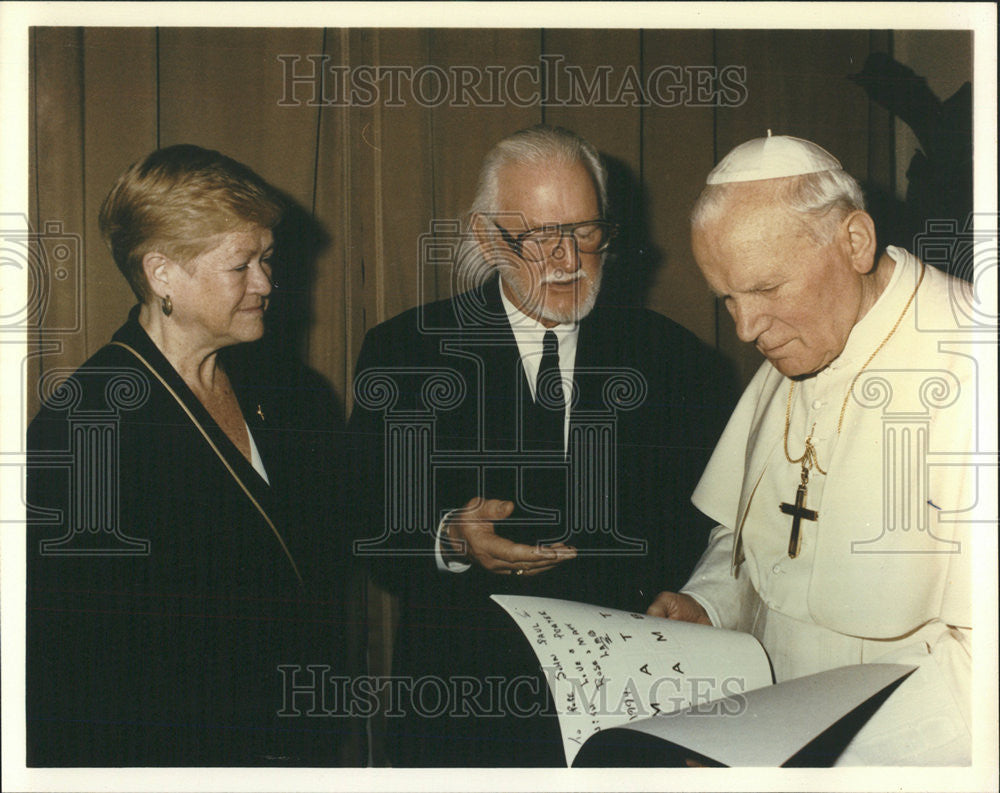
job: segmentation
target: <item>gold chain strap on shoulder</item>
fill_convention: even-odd
[[[245,484],[223,455],[201,424],[176,392],[143,356],[131,346],[119,341],[110,342],[127,350],[135,356],[157,379],[172,396],[212,449],[237,484],[263,518],[274,534],[290,563],[300,584],[304,583],[296,563],[279,531],[264,509],[254,497]]]

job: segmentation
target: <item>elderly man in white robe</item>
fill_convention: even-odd
[[[753,344],[766,358],[738,405],[692,498],[696,506],[719,523],[692,577],[679,593],[663,592],[649,608],[651,614],[752,632],[767,650],[778,682],[839,666],[877,661],[914,664],[917,668],[863,726],[836,761],[838,765],[957,765],[970,763],[971,616],[969,511],[976,497],[974,469],[961,463],[975,445],[976,363],[962,340],[959,305],[966,298],[964,284],[893,246],[878,256],[874,227],[858,185],[833,156],[812,142],[770,135],[738,146],[713,169],[692,214],[692,248],[710,289],[726,303],[741,340]]]

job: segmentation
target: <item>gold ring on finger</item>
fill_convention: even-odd
[[[514,571],[514,574],[518,576],[523,575],[525,571],[524,570],[523,568],[519,568]]]

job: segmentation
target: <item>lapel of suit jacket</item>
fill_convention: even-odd
[[[115,333],[111,343],[129,351],[150,373],[171,396],[187,419],[197,430],[216,457],[229,473],[234,483],[243,493],[261,516],[279,543],[300,582],[303,582],[297,564],[288,547],[285,538],[270,515],[273,505],[270,489],[253,467],[229,439],[158,348],[138,323],[138,309],[134,308],[128,322]],[[237,391],[237,396],[245,415],[248,409]],[[234,381],[234,390],[239,388]]]
[[[604,406],[602,377],[586,376],[578,376],[578,372],[592,372],[602,367],[613,366],[617,363],[608,349],[613,340],[608,329],[603,326],[601,307],[595,307],[592,312],[579,323],[576,354],[573,374],[574,404],[585,410],[599,409]]]
[[[530,400],[530,393],[516,340],[500,296],[499,277],[494,277],[479,288],[481,304],[485,310],[469,321],[460,321],[459,339],[461,348],[467,352],[474,352],[479,361],[478,412],[483,433],[481,439],[486,449],[513,449],[519,436],[519,407],[525,398]]]

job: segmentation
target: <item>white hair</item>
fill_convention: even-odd
[[[486,155],[480,170],[477,188],[470,210],[470,215],[477,213],[496,213],[499,209],[500,172],[507,166],[527,164],[539,166],[582,164],[591,176],[597,193],[600,213],[604,216],[607,206],[607,173],[600,156],[592,144],[572,131],[561,127],[541,124],[514,133],[498,142]]]
[[[701,228],[715,220],[727,209],[730,201],[743,185],[773,182],[773,194],[775,199],[783,203],[791,210],[803,216],[810,233],[818,242],[824,243],[830,240],[840,222],[853,211],[865,211],[865,202],[862,189],[857,181],[844,170],[836,169],[797,176],[752,182],[739,182],[708,185],[704,188],[696,201],[691,213],[692,228]]]
[[[563,127],[541,124],[514,133],[496,143],[485,156],[479,174],[476,192],[466,218],[466,231],[457,252],[454,275],[458,279],[460,288],[473,286],[484,281],[493,271],[483,257],[481,248],[471,228],[476,216],[495,214],[500,210],[499,194],[502,171],[509,166],[526,164],[541,167],[583,165],[592,179],[597,196],[600,215],[604,217],[607,210],[607,171],[596,148],[586,139]]]

